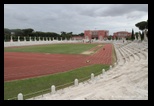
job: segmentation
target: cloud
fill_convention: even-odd
[[[124,4],[120,4],[118,5],[113,5],[109,7],[108,6],[108,10],[107,8],[106,10],[102,12],[102,15],[109,16],[119,16],[123,15],[128,14],[134,11],[147,12],[147,8],[148,9],[146,5],[139,4],[141,5],[135,4],[126,4],[128,5]]]
[[[106,4],[106,6],[104,5],[98,7],[92,8],[87,8],[83,9],[80,13],[83,15],[85,15],[93,17],[99,17],[97,16],[102,17],[110,17],[108,16],[113,17],[127,15],[130,13],[131,13],[135,11],[140,12],[148,12],[148,4]],[[135,15],[134,13],[133,15]]]
[[[143,21],[148,19],[148,4],[4,4],[4,27],[12,29],[19,28],[32,28],[37,31],[53,32],[60,33],[61,31],[72,32],[76,34],[83,32],[88,29],[92,30],[96,28],[96,29],[109,30],[110,35],[111,34],[115,31],[129,29],[130,32],[132,30],[131,29],[135,27],[134,25],[138,22]]]

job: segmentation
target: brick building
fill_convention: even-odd
[[[131,33],[126,31],[121,31],[113,33],[113,38],[117,38],[115,37],[119,38],[122,38],[131,37]]]
[[[109,31],[107,30],[85,30],[84,33],[84,39],[89,40],[94,39],[103,40],[105,37],[106,39],[109,34]]]

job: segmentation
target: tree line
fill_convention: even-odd
[[[39,38],[39,36],[42,41],[43,39],[44,37],[44,40],[49,40],[49,37],[51,37],[51,40],[59,38],[57,39],[60,40],[61,40],[62,37],[62,40],[66,39],[70,39],[74,36],[84,36],[84,33],[74,34],[72,33],[74,32],[66,32],[62,31],[61,34],[60,34],[53,32],[49,32],[35,31],[31,28],[23,29],[12,29],[4,28],[4,40],[6,41],[10,41],[12,35],[12,37],[13,41],[17,41],[18,40],[18,36],[20,36],[20,40],[22,41],[24,40],[24,36],[28,42],[30,40],[29,38],[30,36],[33,41],[36,36],[36,40],[40,39]]]
[[[62,31],[61,34],[60,34],[53,32],[47,32],[35,31],[31,28],[23,29],[12,29],[4,28],[4,40],[6,41],[10,41],[12,35],[13,40],[16,41],[18,40],[18,36],[20,36],[20,40],[22,41],[24,40],[24,36],[28,42],[30,40],[29,38],[30,36],[33,41],[35,36],[37,41],[39,38],[39,36],[42,41],[44,37],[44,40],[49,40],[49,37],[51,37],[51,40],[59,38],[57,39],[60,40],[61,40],[62,37],[62,40],[66,39],[68,40],[72,38],[74,36],[82,36],[83,38],[84,34],[84,33],[77,34],[73,34],[73,32],[66,32]],[[148,29],[148,18],[147,21],[142,21],[135,24],[135,26],[139,28],[140,31],[141,29],[141,32],[138,32],[134,33],[134,31],[132,28],[132,36],[130,37],[125,38],[128,40],[134,40],[136,35],[137,40],[138,38],[138,33],[139,33],[141,40],[145,39],[144,38],[144,30],[147,29]],[[112,36],[108,36],[109,41],[111,39],[113,39]],[[147,32],[147,38],[148,36],[148,30]],[[10,33],[14,32],[13,33],[13,34]]]

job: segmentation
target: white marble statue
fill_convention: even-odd
[[[20,42],[20,36],[18,36],[18,42]]]
[[[24,37],[24,41],[26,41],[26,37]]]
[[[144,41],[148,41],[147,36],[147,29],[145,29],[144,34]]]

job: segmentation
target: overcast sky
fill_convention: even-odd
[[[120,31],[125,31],[131,32],[133,27],[135,33],[139,31],[137,27],[135,27],[135,24],[141,21],[146,21],[148,18],[148,4],[4,4],[4,27],[7,28],[11,29],[15,29],[19,28],[20,29],[31,28],[35,30],[36,31],[51,32],[55,32],[60,34],[61,31],[69,32],[73,32],[73,34],[78,34],[82,32],[84,32],[84,30],[109,30],[109,34],[111,35],[115,32]]]

